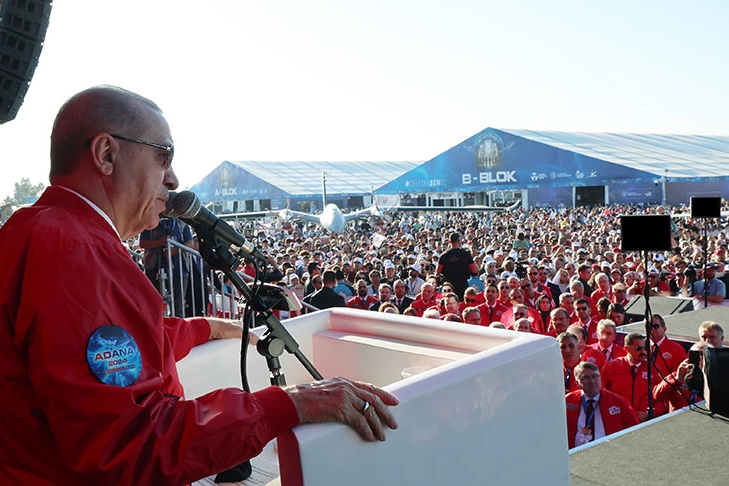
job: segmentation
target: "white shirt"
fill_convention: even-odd
[[[599,404],[600,392],[595,397],[591,398],[595,401],[594,406],[594,418],[595,430],[593,433],[593,441],[606,436],[605,431],[600,412]],[[581,431],[587,427],[586,420],[587,422],[587,417],[585,409],[581,403],[580,408],[580,414],[578,418],[575,445],[578,446],[587,443],[580,440],[582,433]],[[584,399],[585,397],[585,403],[590,399],[583,394]]]

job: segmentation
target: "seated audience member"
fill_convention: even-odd
[[[399,311],[397,307],[394,303],[390,302],[381,303],[379,307],[378,312],[391,313],[395,314],[399,314]]]
[[[462,313],[463,322],[469,324],[482,325],[481,317],[480,312],[478,307],[466,307]]]
[[[347,300],[347,307],[364,310],[368,310],[373,305],[377,303],[378,299],[371,295],[368,295],[367,287],[367,283],[365,280],[361,279],[356,282],[356,287],[357,295]]]
[[[516,320],[512,329],[515,331],[530,333],[532,332],[531,325],[528,319],[526,318],[520,318]]]
[[[427,318],[436,319],[440,320],[440,313],[437,308],[434,307],[430,307],[424,310],[422,317]]]
[[[655,402],[668,402],[670,412],[694,404],[698,401],[702,400],[703,389],[693,389],[691,386],[691,378],[697,374],[702,374],[702,369],[694,369],[694,365],[690,364],[687,357],[678,367],[676,371],[668,375],[659,381],[653,388],[653,397]],[[707,345],[704,341],[694,344],[691,348],[692,351],[698,351],[702,352]],[[700,382],[703,383],[703,376]]]
[[[587,345],[597,342],[597,320],[593,319],[592,316],[593,312],[590,306],[590,302],[585,298],[578,298],[575,303],[575,308],[579,319],[573,324],[577,324],[583,327],[587,335],[586,340]]]
[[[579,390],[579,386],[573,374],[574,367],[580,362],[579,342],[577,336],[569,332],[565,332],[557,335],[557,340],[560,346],[563,364],[563,370],[565,390],[565,394]]]
[[[601,383],[600,372],[597,366],[588,362],[580,362],[574,369],[574,375],[580,389],[566,394],[566,413],[569,448],[582,445],[638,424],[639,420],[634,410],[628,401],[620,395],[603,388]]]
[[[616,327],[615,323],[608,319],[604,319],[598,322],[597,330],[598,342],[587,346],[603,354],[606,362],[626,355],[626,350],[621,346],[614,343],[617,336]]]
[[[645,337],[639,333],[633,332],[625,336],[624,347],[627,352],[626,356],[606,362],[601,371],[603,385],[606,389],[618,393],[630,402],[642,423],[649,418],[648,403],[648,386],[647,382],[648,352],[646,348]],[[654,417],[662,415],[666,410],[662,402],[656,402],[654,406]],[[653,367],[652,376],[658,378],[658,374]]]
[[[384,282],[380,284],[378,291],[380,300],[369,307],[369,311],[379,311],[380,306],[391,301],[392,290],[389,284]]]
[[[450,313],[448,313],[441,317],[441,320],[445,321],[458,322],[462,322],[460,317],[456,314]]]
[[[591,362],[601,368],[605,361],[605,356],[601,353],[590,347],[586,343],[586,332],[584,328],[578,324],[572,324],[567,328],[567,332],[574,334],[578,339],[578,348],[581,357],[581,361]]]
[[[478,307],[482,320],[482,325],[487,326],[492,322],[496,321],[500,321],[503,314],[509,311],[510,308],[498,301],[498,288],[494,285],[487,285],[483,293],[485,297],[485,303],[478,305]],[[503,285],[507,285],[504,282]]]
[[[698,334],[701,341],[716,348],[720,348],[723,347],[724,332],[722,327],[714,321],[705,321],[700,326],[698,330]]]
[[[615,304],[619,304],[624,307],[629,303],[629,299],[627,294],[627,290],[624,284],[620,282],[613,284],[612,291],[612,297],[611,301]]]
[[[502,329],[506,329],[506,328],[503,323],[502,323],[498,321],[490,323],[488,327]]]
[[[418,317],[418,313],[417,312],[414,308],[410,307],[407,307],[402,313],[402,315],[405,315]]]
[[[617,328],[627,323],[625,321],[626,312],[624,306],[618,303],[612,303],[608,308],[607,314],[606,318],[612,320]]]
[[[682,345],[670,339],[666,336],[666,326],[665,321],[662,316],[654,313],[652,321],[652,328],[651,332],[652,344],[651,359],[662,378],[671,373],[675,372],[680,364],[688,356]]]
[[[419,295],[411,305],[418,312],[420,316],[423,316],[425,310],[427,309],[436,307],[436,312],[437,310],[438,301],[435,297],[435,289],[431,283],[427,282],[422,287]]]
[[[569,324],[569,316],[566,310],[561,307],[557,307],[550,312],[550,318],[547,333],[549,335],[556,338],[560,334],[566,331]]]

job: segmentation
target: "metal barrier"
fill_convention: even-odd
[[[168,237],[166,244],[166,258],[161,258],[156,277],[157,288],[164,300],[166,307],[165,315],[182,317],[201,316],[211,316],[238,319],[242,317],[242,310],[239,304],[240,295],[237,289],[229,283],[223,273],[209,269],[198,251]],[[303,307],[310,311],[320,310],[302,301]],[[254,281],[249,275],[241,274],[242,278],[249,283]],[[133,258],[137,259],[143,255],[129,251]]]
[[[162,258],[159,263],[156,278],[157,287],[164,300],[166,307],[165,315],[170,316],[175,315],[179,317],[202,316],[212,316],[232,318],[239,318],[240,314],[237,291],[225,282],[224,274],[209,269],[198,251],[174,240],[168,238],[166,244],[166,258]]]

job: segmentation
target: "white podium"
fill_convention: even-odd
[[[280,484],[290,485],[503,484],[569,485],[569,463],[565,421],[564,386],[559,348],[554,338],[443,321],[341,308],[309,314],[284,322],[304,353],[324,377],[342,376],[377,384],[397,396],[401,403],[392,409],[400,429],[387,432],[386,443],[364,443],[354,431],[340,424],[303,425],[278,439],[278,447],[269,446],[257,460],[280,466]],[[233,340],[210,342],[196,348],[177,366],[188,397],[196,397],[220,387],[240,386],[240,342]],[[265,360],[251,344],[248,353],[248,379],[253,390],[269,386],[269,374]],[[293,355],[281,356],[282,370],[289,385],[313,380]],[[403,379],[404,368],[419,367],[422,373]],[[257,327],[252,333],[260,336],[266,329]]]

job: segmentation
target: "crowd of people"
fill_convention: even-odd
[[[651,334],[652,351],[646,350],[646,335],[628,333],[622,346],[616,343],[617,327],[628,323],[625,310],[638,295],[693,297],[695,308],[725,304],[726,284],[716,275],[726,269],[729,234],[719,222],[674,218],[672,250],[644,254],[621,251],[620,215],[664,214],[666,207],[610,207],[559,209],[537,209],[481,215],[460,212],[442,213],[399,214],[390,226],[375,227],[372,233],[355,228],[338,235],[324,234],[315,226],[298,226],[288,235],[255,230],[251,225],[243,228],[270,256],[271,263],[283,276],[278,284],[289,287],[313,310],[337,306],[422,317],[543,334],[557,338],[562,352],[569,442],[571,448],[699,401],[702,390],[688,386],[692,372],[684,347],[666,337],[666,325],[661,315],[655,315]],[[723,331],[719,323],[703,323],[698,337],[709,345],[721,346]],[[647,369],[651,367],[653,388],[649,405]],[[703,241],[703,224],[708,224],[708,239]],[[686,208],[670,208],[670,212],[681,213]]]

